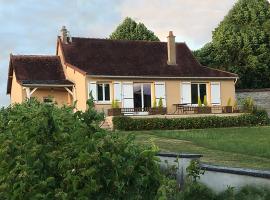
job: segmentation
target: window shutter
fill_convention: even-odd
[[[133,89],[133,83],[131,82],[123,82],[122,85],[122,95],[123,99],[122,100],[122,104],[123,108],[134,108],[134,104]]]
[[[212,105],[220,105],[221,103],[220,88],[220,82],[211,82],[211,101]]]
[[[92,93],[92,95],[95,102],[97,99],[97,86],[96,82],[92,81],[89,83],[89,95],[88,93],[90,99],[90,93]]]
[[[114,100],[121,102],[122,91],[121,88],[121,82],[114,82]]]
[[[181,102],[184,104],[191,104],[191,82],[182,82],[181,93]]]
[[[155,87],[155,97],[157,105],[158,105],[158,102],[160,98],[162,98],[163,106],[166,107],[166,95],[165,82],[156,82],[154,83]]]

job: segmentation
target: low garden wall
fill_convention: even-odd
[[[224,191],[229,187],[227,186],[233,187],[238,190],[247,185],[255,187],[261,187],[270,188],[270,171],[264,171],[247,169],[237,168],[222,167],[204,164],[201,164],[201,168],[206,171],[205,172],[198,181],[204,184],[215,192],[219,193]],[[197,154],[188,154],[166,153],[161,153],[157,155],[161,161],[161,168],[167,168],[174,165],[178,168],[176,174],[178,184],[182,186],[185,180],[187,175],[186,170],[190,163],[194,159],[200,159],[201,155]]]

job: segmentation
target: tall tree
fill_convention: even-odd
[[[110,35],[110,39],[130,40],[140,40],[155,41],[159,41],[159,39],[152,31],[148,30],[144,24],[142,23],[137,23],[132,19],[128,17],[116,28],[116,30]]]
[[[239,0],[229,12],[228,14],[215,30],[213,31],[212,42],[208,43],[201,49],[194,52],[197,57],[202,64],[213,67],[226,70],[237,73],[240,77],[238,84],[238,88],[261,88],[270,87],[270,6],[268,0]]]

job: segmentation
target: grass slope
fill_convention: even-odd
[[[202,161],[208,163],[236,167],[241,167],[257,169],[266,169],[270,170],[270,127],[247,127],[245,128],[226,128],[216,129],[169,131],[152,131],[130,132],[119,132],[119,134],[126,134],[128,133],[136,135],[136,141],[140,144],[148,144],[152,142],[158,146],[161,151],[181,152],[192,153],[199,153],[203,155]]]

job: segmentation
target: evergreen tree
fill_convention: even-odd
[[[270,6],[268,0],[239,0],[229,12],[225,18],[213,32],[212,42],[208,43],[201,49],[194,52],[196,56],[202,64],[208,66],[226,70],[236,73],[241,77],[238,83],[238,88],[261,88],[270,87]]]
[[[128,17],[116,28],[116,30],[110,35],[110,39],[129,40],[138,40],[155,41],[159,41],[159,39],[152,31],[148,30],[144,24],[142,23],[137,23],[132,19]]]

